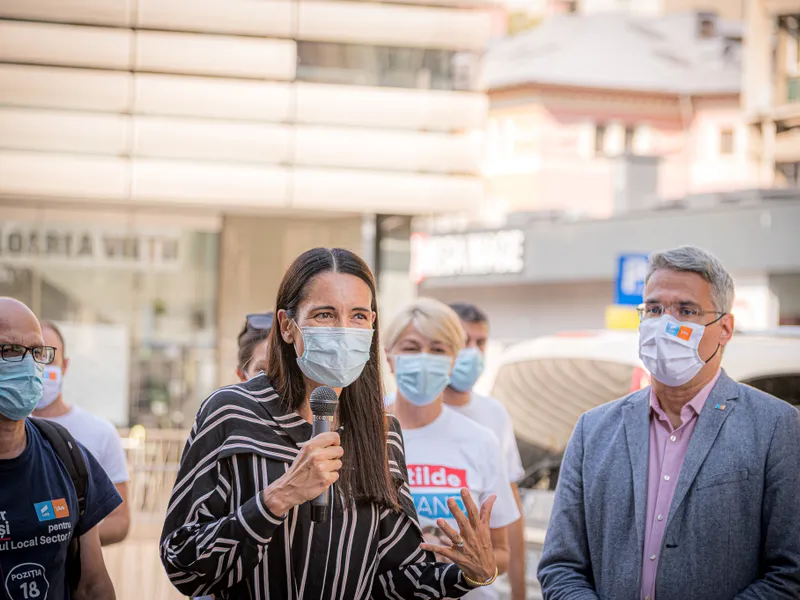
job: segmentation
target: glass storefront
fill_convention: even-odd
[[[12,296],[28,304],[41,319],[55,321],[63,331],[70,365],[63,384],[66,400],[107,417],[120,426],[142,423],[147,426],[178,427],[189,425],[200,402],[214,389],[217,381],[216,328],[219,227],[213,219],[189,219],[137,213],[18,208],[0,205],[0,296]]]

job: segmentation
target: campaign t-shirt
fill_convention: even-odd
[[[80,520],[77,496],[72,480],[50,445],[41,435],[36,427],[26,420],[27,444],[24,452],[14,459],[0,460],[0,572],[0,600],[71,600],[65,570],[68,547],[73,535],[80,536],[92,529],[115,509],[122,501],[108,477],[93,456],[81,446],[88,472],[85,515]]]
[[[115,485],[129,481],[126,458],[118,432],[112,423],[108,420],[83,410],[79,407],[73,406],[65,415],[48,419],[63,426],[95,457]]]
[[[447,405],[453,410],[488,428],[497,436],[505,462],[506,469],[510,483],[515,483],[521,480],[525,474],[515,436],[513,424],[506,408],[500,401],[493,397],[479,394],[473,391],[469,402],[464,405]]]
[[[492,494],[498,495],[492,511],[490,526],[494,529],[504,527],[518,520],[520,515],[508,481],[501,449],[496,437],[490,430],[445,406],[441,414],[434,422],[421,428],[405,429],[403,433],[410,489],[422,528],[435,527],[437,519],[442,518],[458,531],[458,526],[447,505],[447,499],[454,497],[460,509],[466,512],[460,494],[461,487],[469,488],[478,508]],[[498,598],[492,586],[475,589],[464,597],[470,600]]]

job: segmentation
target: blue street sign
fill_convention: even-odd
[[[648,254],[622,254],[619,258],[616,280],[614,304],[620,305],[637,306],[643,302],[644,287],[647,270],[648,258]]]

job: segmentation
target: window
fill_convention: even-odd
[[[477,86],[476,75],[477,56],[473,53],[431,49],[311,42],[297,42],[298,59],[297,80],[324,83],[422,89],[458,90],[472,90]]]
[[[800,74],[800,23],[797,16],[788,16],[780,19],[780,26],[779,35],[785,36],[786,43],[785,48],[786,70],[787,75],[794,76]]]
[[[625,137],[624,144],[625,154],[634,154],[634,146],[636,134],[636,129],[632,126],[627,126],[625,129]]]
[[[717,28],[716,25],[716,16],[714,13],[700,12],[697,17],[698,19],[698,38],[707,39],[715,37]]]
[[[599,156],[605,155],[606,131],[606,126],[603,124],[598,124],[595,128],[595,154]]]
[[[782,17],[779,22],[780,27],[777,34],[785,39],[785,50],[786,100],[792,103],[800,101],[800,20],[797,15],[790,16]]]
[[[720,131],[720,155],[732,155],[734,152],[734,130],[729,128],[725,128]]]
[[[787,185],[794,188],[800,187],[800,163],[776,163],[776,169],[779,174],[783,176]]]
[[[133,226],[127,216],[115,222],[104,213],[75,211],[66,221],[44,209],[42,216],[9,221],[0,216],[0,296],[12,296],[28,304],[41,318],[58,322],[75,359],[70,376],[74,389],[82,390],[81,405],[120,424],[137,423],[181,427],[190,422],[201,402],[216,387],[216,331],[219,233],[212,228],[184,229],[178,220],[155,229]]]

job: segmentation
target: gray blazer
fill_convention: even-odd
[[[668,518],[657,575],[656,600],[795,600],[800,598],[800,414],[791,405],[731,379],[723,372],[700,414],[680,473]],[[566,450],[538,574],[545,600],[640,600],[648,473],[650,388],[582,414]],[[724,411],[714,408],[724,403]]]

